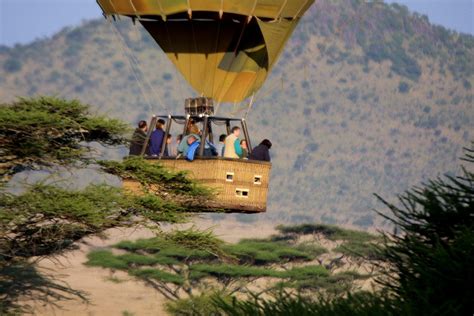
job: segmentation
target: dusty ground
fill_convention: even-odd
[[[153,233],[147,229],[112,229],[106,232],[107,240],[96,237],[86,238],[78,250],[71,251],[60,257],[53,260],[45,259],[40,262],[39,266],[46,269],[57,278],[66,282],[71,288],[88,293],[89,305],[79,301],[66,301],[58,302],[58,307],[35,305],[35,315],[57,315],[118,316],[123,315],[127,312],[136,316],[149,315],[165,315],[163,308],[164,298],[152,289],[148,288],[142,283],[135,281],[124,273],[117,272],[113,274],[115,282],[111,280],[112,273],[106,269],[87,267],[83,264],[87,261],[86,254],[93,249],[111,245],[121,240],[131,240],[152,237]],[[220,238],[229,242],[235,242],[243,238],[263,238],[275,233],[273,225],[251,224],[243,224],[235,222],[220,222],[216,224],[209,220],[197,219],[194,224],[176,225],[180,228],[187,227],[194,225],[200,229],[212,228],[215,234]],[[173,229],[171,225],[164,225],[163,230]]]

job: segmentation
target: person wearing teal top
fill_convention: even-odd
[[[235,153],[240,157],[238,158],[243,158],[243,153],[244,155],[243,149],[241,145],[241,140],[237,138],[234,143]]]

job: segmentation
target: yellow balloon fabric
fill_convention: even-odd
[[[97,0],[106,16],[121,15],[138,19],[197,93],[207,97],[211,97],[218,102],[240,102],[255,93],[263,84],[301,17],[315,0],[138,0]]]

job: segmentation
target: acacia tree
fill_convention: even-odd
[[[7,104],[0,104],[0,158],[0,175],[5,182],[9,176],[27,169],[55,164],[70,165],[79,161],[86,162],[90,160],[88,156],[89,148],[83,144],[90,142],[97,142],[104,145],[119,145],[128,143],[125,137],[129,127],[123,121],[90,114],[89,107],[76,100],[67,100],[54,97],[43,96],[36,98],[20,98],[15,102]]]
[[[160,185],[164,194],[181,197],[175,201],[152,194],[130,195],[118,188],[105,185],[91,186],[81,190],[69,190],[42,183],[31,185],[20,195],[12,194],[2,188],[0,196],[0,315],[25,310],[29,307],[17,301],[22,295],[31,300],[37,299],[50,303],[55,300],[73,296],[85,299],[84,293],[78,292],[44,274],[37,271],[31,259],[58,254],[74,247],[74,243],[87,235],[102,233],[104,229],[149,223],[184,221],[185,215],[197,195],[203,204],[208,192],[182,174],[170,172],[158,166],[149,166],[141,159],[132,159],[114,163],[112,167],[126,172],[128,176],[144,181],[143,172],[149,172]],[[46,168],[56,165],[77,167],[78,162],[89,163],[93,162],[87,142],[97,142],[109,146],[126,144],[127,125],[120,121],[90,114],[88,106],[76,100],[69,101],[52,97],[22,98],[10,104],[0,105],[0,174],[4,185],[13,174],[32,168]],[[104,172],[112,166],[103,161]]]
[[[280,288],[292,289],[306,295],[323,294],[333,296],[338,296],[355,287],[354,281],[370,277],[369,273],[364,275],[353,271],[353,265],[344,266],[336,264],[333,258],[340,258],[341,253],[335,253],[320,246],[316,240],[308,241],[305,231],[301,231],[299,226],[280,227],[280,233],[265,239],[244,239],[236,244],[227,244],[217,238],[209,231],[200,231],[193,229],[163,233],[153,238],[134,241],[123,241],[115,245],[110,249],[102,249],[89,253],[87,265],[105,268],[115,271],[122,271],[146,284],[160,293],[169,300],[168,307],[169,311],[175,314],[210,314],[210,293],[218,293],[218,297],[226,297],[238,293],[248,293],[250,284],[255,290],[256,280],[265,279],[257,284],[262,294]],[[326,237],[332,232],[337,230],[337,234],[331,236],[332,240],[348,242],[358,240],[362,243],[372,243],[377,237],[364,232],[360,232],[323,225],[308,225]]]

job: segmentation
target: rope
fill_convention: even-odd
[[[221,102],[218,102],[215,108],[215,114],[216,116],[220,108]]]
[[[226,80],[229,73],[229,71],[232,67],[235,61],[238,54],[237,53],[238,48],[239,46],[245,30],[247,26],[247,24],[244,20],[242,23],[244,23],[243,27],[236,45],[234,49],[232,60],[227,69],[224,79],[219,87],[218,91],[220,91],[222,88]]]
[[[248,105],[248,107],[246,112],[244,116],[245,120],[247,118],[250,111],[252,107],[254,101],[255,93],[253,93],[250,101]]]
[[[132,62],[128,56],[127,56],[124,46],[123,48],[124,43],[122,43],[122,39],[119,32],[118,31],[112,21],[108,19],[109,22],[112,27],[112,32],[115,36],[117,40],[118,37],[118,42],[121,44],[120,47],[124,56],[126,57],[129,63],[129,66],[132,73],[133,74],[136,81],[143,96],[150,107],[152,109],[153,109],[153,105],[148,97],[144,87],[142,83],[136,73],[136,71],[133,66]]]
[[[130,64],[133,73],[138,83],[139,82],[142,87],[146,87],[147,84],[149,89],[151,89],[157,99],[165,108],[166,111],[167,109],[165,104],[156,92],[151,84],[147,79],[147,78],[143,73],[139,64],[138,60],[134,58],[133,52],[130,50],[125,41],[125,40],[115,24],[112,23],[113,28],[115,31],[121,45],[122,52],[127,58]],[[155,104],[149,101],[151,109],[153,110]],[[146,81],[146,85],[139,79],[141,78]],[[145,88],[143,88],[144,93],[142,94],[147,95]],[[146,96],[147,99],[150,100],[149,96]]]
[[[214,68],[214,73],[212,79],[212,95],[214,95],[214,90],[215,78],[217,69],[218,57],[217,51],[218,51],[219,40],[220,36],[220,32],[222,17],[220,17],[218,24],[216,40],[214,52],[215,59]],[[217,112],[220,106],[220,102],[218,102],[215,113],[217,114]]]
[[[281,14],[283,11],[286,5],[288,0],[285,0],[281,6],[276,16],[275,15],[274,21],[275,21],[279,18],[281,18]]]
[[[182,84],[181,86],[181,81],[178,79],[180,78],[178,73],[177,68],[174,64],[173,67],[175,73],[175,77],[178,83],[178,87],[181,95],[182,100],[183,100],[187,97],[184,94]],[[171,38],[166,20],[165,23],[165,27],[169,44],[176,58],[177,58],[177,54],[178,55],[171,40]],[[161,3],[160,6],[161,8]]]
[[[127,46],[128,49],[130,53],[130,55],[132,59],[136,63],[137,67],[142,74],[143,78],[151,89],[153,94],[156,98],[163,106],[164,107],[166,112],[170,113],[169,109],[168,108],[161,98],[154,86],[148,79],[141,67],[139,60],[135,57],[133,51]],[[137,25],[136,25],[132,27],[135,31],[136,35],[141,36]]]
[[[190,21],[191,25],[192,34],[193,38],[193,42],[195,54],[198,55],[198,51],[197,42],[195,34],[194,25],[192,18]],[[194,78],[192,76],[192,65],[190,62],[190,78]],[[202,97],[203,92],[201,91],[198,92],[201,94]],[[188,4],[189,2],[189,0],[188,0]]]
[[[293,20],[297,18],[303,9],[307,4],[309,0],[306,0],[304,4],[302,5],[293,18]]]

